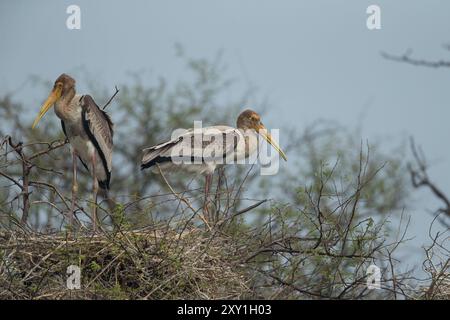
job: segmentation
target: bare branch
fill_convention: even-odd
[[[105,110],[115,97],[119,92],[119,88],[118,90],[117,86],[115,86],[115,92],[108,101],[103,107],[102,109]]]
[[[386,53],[387,52],[381,52],[381,56],[386,59],[389,60],[410,64],[416,66],[422,66],[434,68],[449,67],[450,67],[450,61],[442,60],[435,61],[431,61],[420,59],[414,59],[409,56],[412,54],[412,50],[407,50],[404,55],[399,55],[399,56]]]
[[[412,153],[416,163],[417,169],[413,168],[411,164],[408,167],[410,173],[412,185],[416,188],[425,187],[429,189],[434,195],[444,203],[445,207],[440,209],[445,214],[450,217],[450,200],[442,190],[433,182],[428,177],[426,160],[424,156],[419,154],[419,152],[416,147],[412,137],[410,141]]]

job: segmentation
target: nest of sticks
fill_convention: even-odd
[[[223,235],[194,228],[179,233],[167,226],[145,230],[75,236],[67,233],[61,233],[49,235],[19,232],[0,232],[0,299],[228,299],[245,298],[249,291],[249,278],[241,264],[242,253],[232,240]],[[80,289],[68,288],[68,267],[72,265],[80,268]]]

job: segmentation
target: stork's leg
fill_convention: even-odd
[[[77,198],[78,189],[77,174],[77,156],[75,150],[72,150],[73,164],[72,162],[73,168],[72,167],[73,173],[72,190],[71,209],[69,219],[70,226],[73,227],[74,218],[75,212],[75,205]]]
[[[220,202],[220,189],[222,181],[222,170],[220,169],[219,168],[218,173],[217,183],[214,200],[215,220],[217,223],[219,220]]]
[[[210,220],[208,209],[209,192],[211,181],[212,176],[211,174],[207,174],[205,177],[205,189],[204,204],[203,209],[204,215],[208,217],[207,219]],[[210,222],[212,221],[207,221]]]
[[[92,167],[93,187],[93,200],[92,217],[93,227],[94,233],[97,233],[97,201],[98,185],[98,181],[96,175],[96,158],[95,153],[92,158]]]

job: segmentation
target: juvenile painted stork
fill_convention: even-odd
[[[141,170],[151,168],[153,172],[158,173],[159,170],[164,169],[171,172],[177,169],[181,169],[190,172],[205,175],[205,199],[204,210],[207,209],[207,199],[212,178],[212,175],[218,165],[233,163],[237,163],[247,158],[256,152],[259,144],[258,135],[265,139],[280,155],[287,162],[287,158],[285,154],[274,140],[261,121],[260,115],[251,110],[245,110],[237,117],[237,128],[221,125],[187,130],[183,133],[174,135],[169,141],[144,149],[141,165]]]
[[[56,80],[52,90],[47,99],[42,106],[39,113],[31,127],[34,128],[50,108],[54,106],[57,117],[61,119],[62,130],[69,141],[71,146],[73,164],[72,199],[71,203],[70,222],[72,225],[75,208],[75,204],[78,190],[77,175],[77,157],[92,176],[93,180],[93,195],[92,218],[94,232],[97,232],[97,195],[99,186],[106,193],[110,185],[112,166],[113,130],[113,124],[109,115],[98,106],[90,95],[81,95],[76,93],[75,85],[76,81],[67,74],[62,74]]]

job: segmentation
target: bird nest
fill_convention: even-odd
[[[421,299],[442,300],[450,300],[450,273],[444,271],[443,269],[438,272],[433,272],[431,275],[431,283],[427,286],[422,288]]]
[[[240,266],[240,253],[238,247],[230,239],[225,236],[195,228],[179,233],[167,227],[137,231],[119,232],[97,235],[81,235],[59,234],[49,235],[12,232],[0,232],[0,299],[198,299],[243,298],[249,291],[248,285],[249,280],[245,272]],[[68,285],[69,279],[73,279],[68,269],[71,265],[80,269],[80,288]]]

